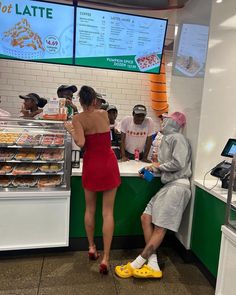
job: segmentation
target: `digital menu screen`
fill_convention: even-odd
[[[203,77],[204,75],[206,58],[208,45],[208,39],[209,27],[204,25],[192,24],[183,24],[182,27],[179,40],[177,53],[173,69],[173,74],[178,75],[189,77]]]
[[[160,68],[162,55],[167,26],[167,20],[126,14],[88,8],[78,7],[77,12],[76,37],[76,49],[75,64],[81,66],[96,67],[110,69],[130,71],[150,73],[160,73]]]
[[[69,5],[57,4],[36,1],[4,0],[0,2],[0,58],[15,59],[47,62],[51,63],[72,64],[73,62],[74,12],[74,7]]]

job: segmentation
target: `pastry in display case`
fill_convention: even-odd
[[[4,127],[0,131],[0,177],[1,175],[0,187],[12,190],[25,188],[26,189],[41,187],[47,188],[64,189],[69,189],[70,185],[71,159],[71,137],[64,127],[63,122],[57,122],[41,120],[29,120],[6,118]]]
[[[36,186],[37,182],[37,178],[34,176],[17,176],[19,177],[15,177],[12,181],[13,186],[17,188],[31,188]]]
[[[43,172],[47,173],[50,172],[55,173],[61,171],[63,167],[61,164],[51,163],[47,164],[42,164],[39,168],[40,171]]]
[[[57,175],[55,176],[44,176],[40,177],[38,183],[38,187],[54,187],[60,185],[62,180],[61,177],[62,176]]]
[[[62,161],[64,157],[64,153],[63,150],[59,149],[45,149],[47,150],[43,150],[40,156],[40,159],[46,161]]]
[[[14,168],[12,172],[12,175],[18,175],[27,174],[27,175],[35,173],[38,169],[38,168],[37,164],[32,164],[28,163],[26,164],[20,163],[22,164],[17,164]]]
[[[6,176],[0,176],[0,187],[2,188],[9,187],[11,185],[11,181],[10,177]]]
[[[64,142],[64,140],[63,136],[59,135],[43,135],[41,142],[42,145],[48,145],[63,146]]]
[[[15,152],[12,150],[11,150],[4,148],[0,148],[0,161],[4,161],[3,162],[5,161],[12,160],[15,155]]]
[[[40,145],[40,141],[42,136],[39,134],[33,134],[23,133],[17,141],[17,145],[29,146]]]
[[[7,132],[8,131],[4,132],[4,131],[0,133],[0,142],[1,146],[5,146],[13,144],[15,144],[18,139],[20,134],[19,133]]]
[[[15,156],[14,155],[15,160],[26,161],[35,161],[39,158],[40,152],[38,150],[27,148],[29,149],[22,149],[17,152]]]
[[[13,168],[12,165],[6,164],[0,164],[0,175],[7,174],[5,173],[10,173],[11,172]]]

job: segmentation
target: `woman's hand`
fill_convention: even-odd
[[[68,132],[72,135],[73,132],[74,134],[74,128],[72,123],[70,122],[66,122],[65,121],[64,126]]]

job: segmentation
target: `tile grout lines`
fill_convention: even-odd
[[[45,258],[43,255],[43,259],[40,272],[39,280],[37,294],[38,295],[39,293],[40,286],[42,274],[44,263]]]

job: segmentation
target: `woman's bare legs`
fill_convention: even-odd
[[[86,207],[84,220],[85,222],[85,227],[87,235],[89,246],[89,250],[91,253],[95,253],[96,251],[96,249],[94,241],[94,237],[95,221],[96,204],[97,198],[96,192],[93,192],[86,189],[84,189],[85,195]]]
[[[103,214],[103,237],[104,251],[103,258],[101,262],[101,264],[109,265],[109,260],[110,250],[114,229],[114,221],[113,212],[114,204],[117,188],[103,192],[103,210],[102,208]]]

